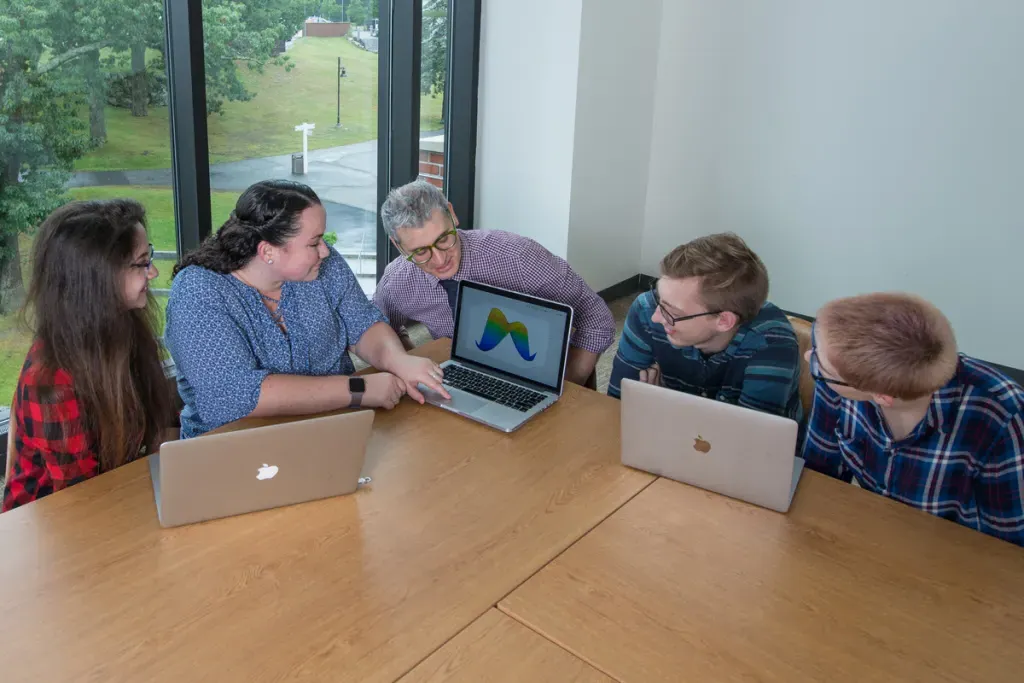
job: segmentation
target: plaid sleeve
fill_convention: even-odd
[[[836,430],[841,411],[841,398],[834,392],[819,384],[815,389],[814,397],[803,438],[803,445],[800,454],[808,467],[824,474],[848,482],[852,481],[852,473],[843,468],[842,459],[837,441]]]
[[[1006,425],[1000,435],[979,459],[982,463],[975,485],[975,494],[978,505],[980,531],[1020,545],[1024,545],[1024,456],[1024,420],[1018,412]]]
[[[647,309],[647,304],[650,294],[643,294],[635,299],[628,312],[614,361],[607,392],[610,397],[621,398],[621,381],[625,378],[639,380],[639,372],[650,367],[655,361],[651,339],[646,323],[650,318],[650,313]]]
[[[10,481],[6,484],[2,506],[4,511],[17,507],[95,476],[99,473],[98,455],[94,449],[94,441],[86,428],[80,412],[80,404],[66,375],[57,372],[54,386],[41,386],[28,382],[21,383],[18,388],[14,419],[16,419],[15,452],[8,456],[14,458]]]
[[[521,271],[521,291],[540,297],[564,303],[574,308],[574,328],[570,341],[572,346],[600,355],[614,342],[616,327],[613,315],[607,305],[565,261],[532,240],[527,240],[527,244],[519,260]]]
[[[399,288],[398,284],[389,272],[389,267],[384,273],[374,292],[373,303],[385,317],[396,332],[400,332],[409,322],[408,318],[401,312],[396,295]]]
[[[796,392],[800,366],[799,347],[795,338],[791,336],[772,336],[767,337],[767,344],[756,351],[747,363],[738,404],[758,411],[786,417],[790,416],[789,409]]]

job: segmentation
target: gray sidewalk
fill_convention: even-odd
[[[292,179],[312,186],[324,203],[328,216],[328,230],[338,234],[338,249],[345,252],[358,251],[373,254],[376,250],[376,183],[377,144],[375,140],[351,145],[310,151],[307,175],[291,175],[291,155],[283,155],[211,165],[211,190],[241,192],[255,182],[267,179]],[[67,187],[132,185],[141,186],[172,186],[171,169],[121,171],[82,171],[74,174]]]

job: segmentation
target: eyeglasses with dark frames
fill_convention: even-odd
[[[443,233],[430,245],[416,249],[406,255],[406,259],[414,264],[421,265],[428,263],[432,258],[434,249],[443,252],[447,251],[454,247],[458,241],[458,235],[457,230],[454,224],[454,220],[450,212],[446,210],[451,225],[451,229]]]
[[[702,317],[718,315],[723,311],[712,311],[682,316],[675,316],[668,311],[661,300],[657,288],[657,281],[651,286],[651,293],[654,301],[661,313],[664,319],[672,325],[684,321]]]
[[[149,249],[147,261],[132,263],[129,267],[135,268],[147,271],[152,267],[155,254],[155,250],[153,244],[148,244]]]
[[[820,383],[853,388],[851,384],[838,379],[821,374],[821,364],[817,352],[815,329],[812,323],[811,336],[811,348],[809,369],[809,373],[812,379]]]

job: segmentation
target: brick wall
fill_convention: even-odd
[[[341,37],[346,35],[350,28],[350,24],[346,22],[334,22],[324,23],[306,22],[304,35],[308,37]]]
[[[419,178],[426,180],[437,187],[443,190],[444,174],[444,153],[421,149],[419,155]]]

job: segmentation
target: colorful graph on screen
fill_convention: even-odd
[[[537,354],[530,354],[528,330],[524,324],[520,322],[509,323],[504,313],[498,308],[492,308],[487,318],[483,333],[480,341],[476,342],[478,349],[485,352],[493,349],[501,343],[506,336],[510,337],[519,355],[526,361],[533,361]]]

